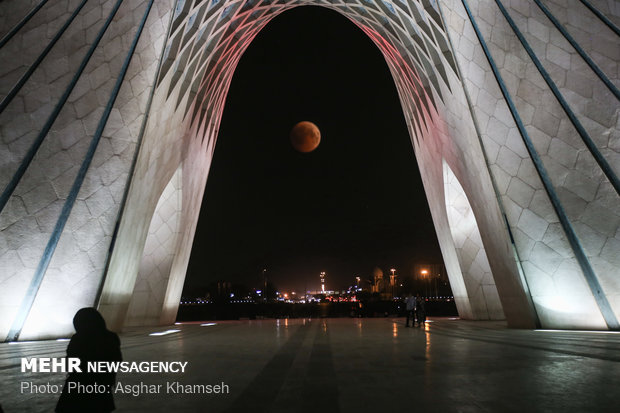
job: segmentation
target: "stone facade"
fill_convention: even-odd
[[[174,253],[180,232],[180,221],[182,209],[181,186],[181,170],[179,169],[173,176],[161,195],[152,217],[140,264],[138,275],[127,314],[125,325],[130,326],[159,325],[164,299],[166,295],[171,268],[175,257]]]
[[[502,307],[487,256],[473,210],[467,196],[458,180],[448,165],[444,163],[443,175],[447,217],[458,260],[459,268],[470,298],[471,315],[468,317],[479,320],[484,319],[500,320],[504,319]],[[460,313],[462,317],[467,316],[461,308]]]
[[[171,4],[157,1],[152,10],[91,165],[52,258],[21,335],[32,338],[65,335],[71,332],[71,319],[77,308],[94,305],[106,263],[107,256],[140,134],[145,112],[165,39]],[[49,133],[0,216],[2,235],[0,250],[3,270],[0,276],[1,330],[6,335],[45,249],[108,99],[146,6],[147,1],[126,1],[122,3]],[[63,93],[116,2],[90,0],[21,91],[0,116],[2,163],[1,184],[6,185]],[[2,65],[2,96],[6,93],[78,5],[78,1],[48,3],[0,52],[0,59],[11,66]],[[3,2],[0,7],[22,16],[29,10],[27,2]]]
[[[465,85],[471,100],[486,155],[513,235],[525,276],[541,322],[544,326],[605,328],[606,326],[556,214],[550,202],[505,101],[492,75],[491,70],[461,2],[454,0],[445,17],[455,30],[455,49],[466,80]],[[620,206],[618,195],[598,167],[573,126],[494,2],[470,1],[470,6],[502,77],[567,214],[617,316],[619,302],[617,295],[618,280],[613,260],[602,256],[603,245],[616,244]],[[594,73],[590,70],[537,6],[530,1],[511,1],[505,6],[526,39],[602,152],[617,172],[620,168],[617,145],[620,136],[617,124],[620,105]],[[586,41],[575,24],[590,14],[581,3],[546,1],[547,5],[574,36],[582,39],[582,47],[592,46],[593,38]],[[607,46],[607,54],[618,52],[618,38],[598,20],[589,18],[588,23],[603,39],[598,47]],[[587,115],[588,107],[606,107],[603,124]],[[618,85],[617,57],[615,63],[603,66],[607,75]],[[590,54],[605,64],[604,58],[595,49],[587,48]],[[574,93],[575,88],[582,89],[581,95]],[[608,222],[603,230],[600,222]]]
[[[620,314],[620,282],[617,276],[620,252],[620,203],[608,172],[606,176],[516,34],[520,32],[615,175],[620,168],[619,101],[533,1],[525,0],[343,0],[242,1],[168,0],[151,2],[143,0],[91,0],[82,7],[76,18],[0,116],[0,182],[3,188],[11,181],[108,18],[120,4],[49,131],[0,211],[0,335],[10,340],[55,337],[71,333],[71,316],[80,307],[96,304],[115,330],[128,323],[174,322],[228,85],[241,55],[258,32],[275,16],[293,7],[315,4],[343,13],[374,41],[385,57],[397,87],[459,312],[463,318],[498,318],[503,313],[512,327],[615,328]],[[44,6],[0,51],[0,94],[7,94],[81,2],[76,0],[60,0]],[[620,85],[618,36],[579,1],[548,0],[543,2],[616,87]],[[163,254],[167,274],[159,274],[160,284],[148,304],[136,298],[153,272],[145,269],[153,236],[160,208],[168,199],[172,181],[181,206],[173,220],[180,230]],[[467,239],[476,246],[476,257],[464,252],[457,228],[451,221],[450,183],[457,181],[475,226]],[[92,160],[85,155],[142,20],[148,10],[144,27]],[[0,3],[2,36],[38,1],[5,1]],[[90,165],[66,220],[60,215],[85,158]],[[546,187],[524,142],[529,136],[552,185]],[[614,2],[599,0],[591,3],[618,25],[620,12]],[[525,129],[519,131],[506,99],[511,99]],[[550,200],[550,189],[559,198],[561,211]],[[515,21],[516,29],[510,26],[500,7]],[[566,235],[573,228],[577,244]],[[487,46],[497,77],[482,44]],[[575,244],[586,252],[583,260]]]

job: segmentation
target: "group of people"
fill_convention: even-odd
[[[415,327],[417,322],[418,327],[422,326],[426,319],[425,305],[425,301],[418,292],[416,295],[409,294],[405,300],[406,308],[406,322],[405,326],[408,327],[411,319],[412,326]]]

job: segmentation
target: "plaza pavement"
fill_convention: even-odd
[[[508,330],[503,322],[477,322],[448,318],[434,318],[420,328],[406,328],[402,318],[342,319],[311,319],[249,320],[182,324],[173,326],[137,329],[120,334],[124,361],[179,361],[188,363],[185,373],[119,373],[117,378],[124,388],[137,389],[137,395],[116,391],[115,398],[118,412],[440,412],[620,412],[618,397],[620,386],[620,334],[611,332]],[[0,344],[0,402],[5,412],[52,412],[59,394],[20,392],[24,382],[51,387],[64,384],[64,373],[21,373],[21,357],[63,357],[68,341],[53,341]],[[201,388],[195,384],[219,386],[226,394],[195,394],[174,392],[179,389]],[[149,333],[180,330],[153,337]],[[150,395],[143,389],[160,389]]]

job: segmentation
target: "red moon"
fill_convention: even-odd
[[[296,124],[292,129],[290,133],[290,137],[291,143],[295,150],[304,153],[310,152],[316,149],[319,145],[321,136],[319,128],[314,123],[307,121],[303,121]]]

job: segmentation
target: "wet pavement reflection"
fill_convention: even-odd
[[[404,319],[395,318],[311,319],[251,320],[180,324],[174,327],[181,331],[159,336],[148,335],[168,328],[137,329],[121,334],[123,357],[129,361],[153,360],[188,361],[188,372],[181,376],[165,373],[156,375],[120,373],[117,380],[130,384],[156,384],[173,380],[189,384],[226,383],[230,388],[230,394],[156,394],[135,396],[118,393],[115,398],[119,412],[207,411],[214,412],[289,412],[293,411],[358,412],[423,410],[429,412],[497,412],[526,411],[617,412],[616,394],[620,386],[620,334],[594,332],[509,330],[502,322],[475,322],[443,318],[431,319],[421,327],[405,328]],[[57,373],[20,373],[20,357],[64,357],[67,341],[46,341],[32,343],[0,344],[0,399],[5,412],[52,412],[58,396],[51,394],[23,394],[19,392],[19,382],[62,384],[65,375]]]

